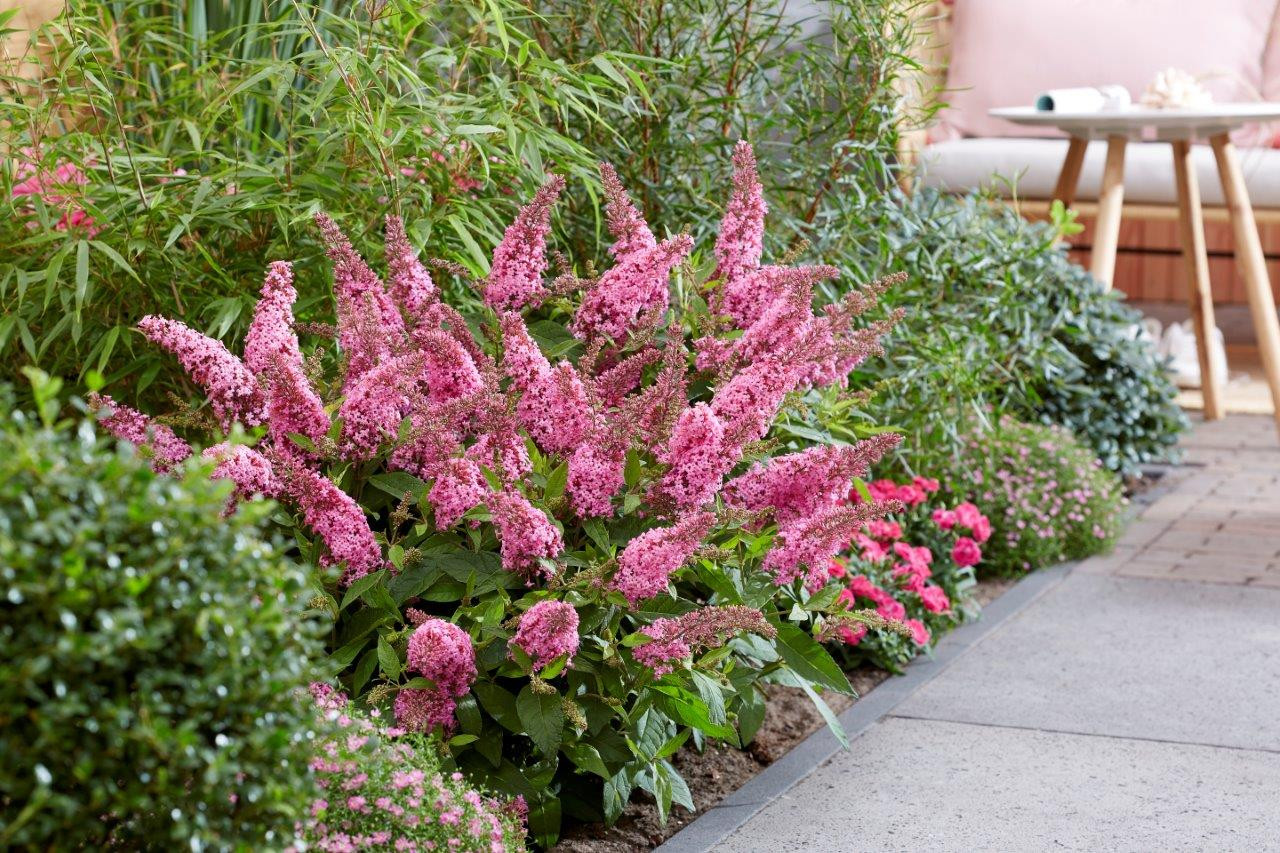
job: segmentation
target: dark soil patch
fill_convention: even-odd
[[[720,744],[709,744],[702,754],[687,744],[671,760],[687,782],[698,810],[697,814],[675,805],[666,826],[659,822],[654,802],[643,792],[636,793],[613,828],[598,823],[567,825],[561,840],[554,850],[558,853],[625,853],[654,849],[702,813],[719,802],[825,724],[803,690],[772,685],[768,688],[767,715],[755,739],[744,751]],[[858,696],[864,696],[892,675],[886,671],[864,665],[847,673]],[[975,600],[983,606],[1003,594],[1017,580],[997,578],[980,580],[974,591]],[[829,693],[824,698],[835,713],[841,713],[856,702],[855,698]]]

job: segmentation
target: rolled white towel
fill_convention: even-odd
[[[1131,104],[1131,95],[1123,85],[1105,85],[1097,87],[1065,88],[1048,90],[1037,97],[1035,104],[1037,110],[1043,111],[1077,113],[1116,111],[1127,109]]]

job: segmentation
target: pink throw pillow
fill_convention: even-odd
[[[1278,0],[955,0],[947,90],[942,96],[950,105],[940,112],[939,138],[962,136],[1059,136],[1058,131],[1022,127],[989,117],[988,108],[1031,105],[1038,94],[1047,89],[1118,83],[1127,87],[1136,100],[1158,71],[1174,66],[1199,77],[1217,101],[1256,101],[1263,92],[1263,54],[1269,52],[1275,64],[1268,94],[1280,99],[1280,45],[1268,45]]]

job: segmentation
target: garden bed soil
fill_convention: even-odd
[[[709,744],[701,754],[690,744],[678,751],[671,761],[687,782],[698,812],[693,813],[676,804],[665,826],[659,821],[655,804],[644,792],[636,793],[613,828],[599,823],[567,825],[555,853],[623,853],[654,849],[700,815],[712,807],[826,724],[804,692],[797,688],[772,685],[767,688],[766,717],[754,741],[744,751],[721,744]],[[889,672],[867,665],[846,673],[859,698],[892,676]],[[974,599],[983,607],[1017,582],[1013,579],[983,579],[974,590]],[[858,701],[852,697],[828,693],[823,697],[837,715]]]

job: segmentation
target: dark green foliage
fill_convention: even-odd
[[[873,411],[884,421],[906,428],[912,467],[931,474],[927,461],[951,458],[959,440],[958,427],[1005,411],[1023,419],[1062,424],[1095,451],[1106,467],[1127,476],[1137,473],[1142,464],[1168,458],[1186,421],[1174,402],[1175,390],[1156,355],[1132,334],[1140,315],[1124,303],[1122,294],[1107,293],[1054,242],[1068,222],[1028,223],[1005,204],[977,195],[958,198],[922,190],[910,198],[897,195],[866,218],[847,220],[847,261],[866,271],[905,270],[911,278],[887,293],[886,304],[906,309],[905,319],[885,343],[889,357],[869,365],[868,378],[885,381]]]
[[[0,434],[0,785],[0,846],[76,849],[118,844],[124,847],[277,849],[287,843],[294,819],[309,793],[304,744],[312,714],[296,692],[310,680],[319,638],[300,616],[306,597],[306,577],[256,532],[269,505],[245,505],[230,519],[218,518],[229,490],[197,466],[180,477],[157,476],[131,450],[99,442],[90,425],[42,427],[19,411],[7,416]]]

